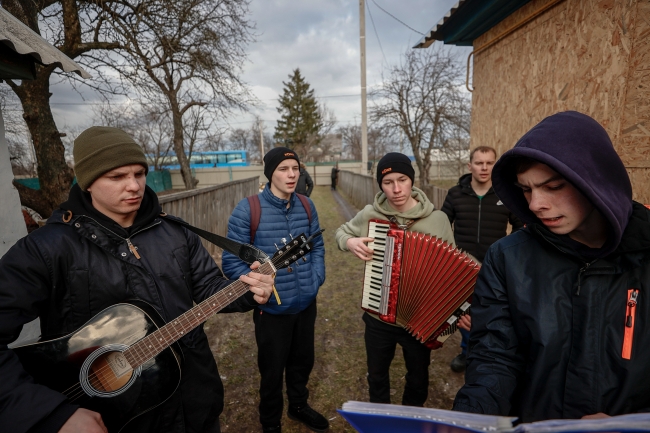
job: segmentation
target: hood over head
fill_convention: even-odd
[[[524,135],[516,144],[514,148],[504,153],[495,165],[492,174],[493,187],[497,195],[507,208],[527,224],[542,224],[530,209],[521,189],[513,184],[516,180],[515,164],[517,157],[528,157],[547,165],[573,184],[594,206],[606,219],[610,227],[606,249],[602,255],[613,251],[619,243],[632,212],[632,189],[628,174],[605,129],[597,121],[586,115],[572,110],[552,115],[544,119]]]
[[[434,210],[434,206],[423,191],[416,187],[412,187],[411,197],[412,197],[417,201],[417,205],[405,212],[401,212],[396,210],[391,207],[384,192],[380,191],[375,196],[373,204],[373,208],[380,213],[389,216],[395,216],[406,217],[412,219],[424,218],[431,214]]]

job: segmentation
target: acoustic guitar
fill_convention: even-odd
[[[210,317],[247,292],[249,286],[237,280],[178,317],[165,324],[163,320],[153,307],[144,302],[138,301],[117,304],[104,309],[76,331],[59,338],[13,348],[24,368],[38,383],[62,393],[72,402],[90,410],[100,413],[110,433],[118,432],[129,422],[138,416],[160,405],[172,395],[179,385],[181,374],[181,352],[177,341]],[[277,251],[271,259],[254,271],[272,276],[279,269],[287,267],[311,251],[313,238],[322,233],[318,233],[308,238],[302,234]]]

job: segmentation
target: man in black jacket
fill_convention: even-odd
[[[495,165],[492,178],[495,191],[505,205],[525,223],[526,227],[494,243],[488,250],[478,277],[472,304],[472,321],[465,384],[455,397],[454,410],[487,414],[517,416],[524,422],[561,418],[600,417],[650,411],[650,376],[647,371],[650,360],[650,217],[650,210],[632,200],[632,188],[626,169],[616,152],[604,128],[588,116],[575,112],[561,112],[546,118],[527,133]]]
[[[492,169],[496,161],[496,152],[492,147],[480,146],[472,150],[468,167],[469,173],[460,178],[458,184],[449,190],[442,209],[453,225],[454,235],[456,245],[482,262],[489,246],[506,235],[508,223],[512,225],[513,232],[522,226],[520,220],[509,211],[498,198],[492,188]],[[468,314],[459,325],[462,336],[461,345],[461,353],[453,359],[450,366],[453,371],[460,372],[465,371],[466,361],[467,343],[469,334],[467,327],[471,322]]]
[[[0,422],[1,430],[14,433],[28,432],[107,432],[99,413],[78,407],[62,394],[38,384],[27,374],[13,351],[7,349],[7,345],[16,339],[25,323],[40,317],[42,341],[75,332],[95,315],[111,305],[133,299],[147,302],[167,321],[172,320],[229,284],[196,235],[179,225],[160,217],[162,211],[155,193],[146,186],[147,162],[141,147],[126,133],[116,128],[93,127],[80,134],[74,145],[75,172],[78,184],[71,189],[69,198],[48,220],[46,225],[18,241],[0,260]],[[121,432],[219,432],[219,416],[223,407],[223,386],[205,334],[200,325],[179,340],[183,355],[183,369],[178,389],[166,402],[129,422]],[[239,279],[250,286],[250,292],[235,301],[225,311],[247,311],[268,300],[272,289],[272,277],[251,272]]]
[[[313,190],[314,186],[313,181],[306,168],[305,164],[301,162],[300,165],[300,173],[298,181],[295,190],[296,193],[304,195],[308,197],[310,196]]]

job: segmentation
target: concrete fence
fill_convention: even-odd
[[[193,174],[199,180],[198,188],[207,187],[258,176],[262,183],[268,182],[263,172],[263,165],[252,165],[244,167],[226,167],[194,169]],[[466,172],[466,165],[461,165],[460,170],[457,163],[448,161],[442,162],[437,161],[433,164],[430,170],[430,179],[456,179]],[[326,186],[331,184],[331,171],[333,167],[333,163],[317,163],[313,165],[307,165],[307,170],[316,186]],[[374,175],[375,163],[372,173],[362,170],[362,162],[339,162],[339,170],[360,174]],[[185,187],[179,170],[171,170],[172,189],[184,189]],[[419,172],[417,165],[412,163],[416,173],[414,178],[419,179]]]
[[[192,225],[222,236],[226,236],[228,220],[237,203],[244,198],[259,192],[259,177],[252,177],[247,179],[234,181],[215,186],[180,192],[162,196],[159,200],[164,212],[181,218]],[[203,244],[214,257],[220,256],[221,249],[202,239]]]
[[[198,186],[199,188],[215,186],[229,182],[255,177],[259,177],[259,182],[266,183],[268,181],[263,172],[263,166],[259,165],[252,165],[243,167],[226,167],[194,169],[193,174],[199,181]],[[318,165],[308,165],[306,168],[316,186],[326,186],[331,184],[331,172],[333,163]],[[171,174],[173,189],[185,189],[180,170],[170,170]],[[361,162],[339,162],[339,169],[360,173],[361,171]]]

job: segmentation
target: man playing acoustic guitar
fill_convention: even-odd
[[[19,241],[0,259],[0,425],[3,432],[106,432],[111,420],[102,419],[99,413],[79,407],[61,393],[36,383],[27,373],[15,353],[6,346],[17,338],[24,324],[39,317],[41,325],[41,340],[50,340],[73,333],[106,308],[130,300],[145,301],[168,323],[229,284],[197,236],[183,227],[163,218],[156,194],[145,185],[148,165],[141,147],[123,130],[107,127],[92,127],[80,134],[74,145],[75,172],[78,184],[71,189],[68,200],[55,211],[44,226]],[[150,410],[143,404],[143,413],[127,423],[122,432],[220,432],[219,417],[223,407],[223,388],[214,358],[202,327],[198,326],[185,334],[179,341],[182,352],[182,372],[178,386],[168,399]],[[221,311],[246,311],[267,302],[272,290],[273,278],[269,275],[251,273],[240,278],[251,290]],[[88,330],[87,338],[92,338],[107,326],[99,325]],[[129,402],[134,408],[141,402]]]

